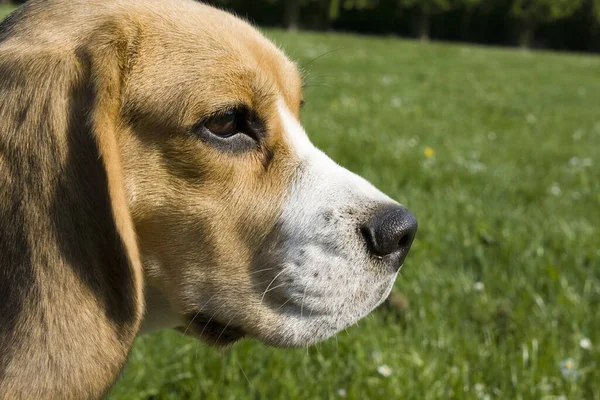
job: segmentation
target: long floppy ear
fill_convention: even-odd
[[[65,29],[53,36],[35,27],[37,21],[21,10],[0,25],[0,399],[92,398],[101,396],[118,376],[137,332],[143,311],[142,274],[133,226],[126,202],[117,142],[122,89],[128,69],[136,54],[136,30],[123,23],[107,22],[89,32]]]

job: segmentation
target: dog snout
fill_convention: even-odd
[[[361,230],[370,252],[377,257],[384,257],[394,264],[397,269],[403,264],[415,237],[417,230],[418,223],[414,215],[407,209],[399,205],[394,205],[378,209],[371,215],[367,222],[361,226]]]

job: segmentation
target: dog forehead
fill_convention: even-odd
[[[244,104],[272,114],[276,111],[276,100],[282,96],[291,111],[297,115],[301,98],[302,81],[295,63],[289,60],[283,52],[250,24],[226,12],[202,4],[183,1],[174,3],[174,8],[157,16],[156,10],[140,14],[139,21],[144,26],[140,46],[129,89],[136,101],[151,104],[139,104],[146,109],[156,109],[158,101],[165,102],[161,108],[177,111],[179,122],[190,123],[199,116],[210,114],[222,108],[236,104]]]

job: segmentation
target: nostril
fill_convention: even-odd
[[[361,228],[361,232],[371,253],[380,257],[394,254],[398,255],[399,261],[403,261],[411,246],[415,236],[417,228],[417,221],[413,214],[405,208],[397,205],[385,207],[377,210]]]
[[[377,247],[376,238],[374,232],[367,226],[363,226],[359,229],[362,235],[366,242],[368,249],[373,253],[377,254]]]
[[[409,234],[405,234],[400,240],[398,244],[400,248],[404,248],[410,246],[412,241],[412,239]]]

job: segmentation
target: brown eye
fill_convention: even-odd
[[[206,129],[215,135],[223,138],[227,138],[235,135],[239,133],[238,124],[238,113],[234,110],[230,110],[214,116],[207,120],[204,125]]]
[[[305,100],[302,99],[300,102],[300,108],[303,108],[305,105]]]
[[[260,141],[266,133],[265,123],[250,108],[244,105],[236,105],[226,108],[200,120],[195,124],[189,127],[189,132],[194,137],[220,150],[233,153],[237,152],[255,150],[259,148]]]

